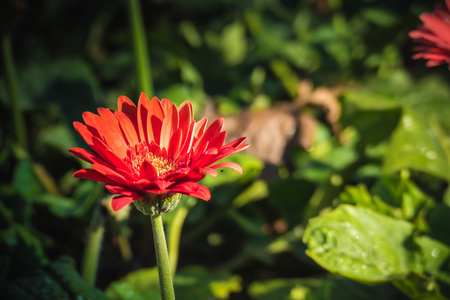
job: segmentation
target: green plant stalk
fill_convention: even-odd
[[[11,107],[17,139],[19,144],[22,149],[27,150],[27,141],[26,134],[25,125],[20,103],[20,96],[18,82],[15,69],[12,53],[12,49],[10,37],[6,35],[2,39],[3,57],[6,77],[8,89],[10,94],[12,107]]]
[[[177,209],[173,220],[170,226],[169,235],[168,247],[169,251],[169,258],[171,274],[175,275],[176,272],[179,253],[179,247],[182,228],[185,220],[188,214],[190,208],[186,206],[182,206]]]
[[[95,284],[99,258],[102,242],[104,234],[105,224],[105,219],[101,213],[99,207],[94,210],[89,230],[88,238],[83,259],[81,271],[82,276],[85,281],[93,285]]]
[[[159,278],[161,294],[161,300],[174,300],[175,297],[172,279],[170,267],[167,247],[166,240],[164,232],[163,223],[161,214],[151,216],[155,249]]]
[[[133,41],[133,46],[135,55],[135,59],[137,72],[138,84],[140,91],[146,93],[149,97],[153,97],[153,86],[151,69],[148,48],[146,40],[145,30],[144,28],[139,0],[128,0],[129,8],[129,15],[131,24]]]

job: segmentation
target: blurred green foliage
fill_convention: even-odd
[[[383,0],[221,1],[142,0],[141,7],[155,96],[176,102],[193,101],[197,120],[202,114],[204,105],[213,103],[216,115],[237,113],[242,120],[263,111],[298,104],[300,82],[307,79],[316,86],[339,87],[340,130],[335,130],[317,104],[303,106],[298,113],[312,117],[317,124],[311,130],[311,146],[304,149],[291,140],[281,163],[275,166],[245,152],[228,159],[242,165],[243,175],[227,169],[216,178],[206,177],[203,182],[212,192],[211,202],[183,200],[179,207],[189,211],[183,229],[174,288],[179,299],[437,299],[450,298],[450,196],[449,73],[446,67],[427,69],[422,61],[412,61],[408,32],[419,25],[419,14],[433,9],[433,3],[415,0],[406,3]],[[88,165],[69,155],[67,148],[87,147],[72,127],[72,121],[81,121],[81,114],[101,106],[116,109],[117,96],[126,95],[135,102],[140,92],[136,76],[132,37],[126,1],[33,1],[4,1],[0,5],[2,39],[10,38],[20,97],[19,107],[25,121],[28,149],[21,148],[14,123],[12,98],[3,60],[0,79],[0,297],[9,299],[160,299],[149,220],[134,210],[112,213],[106,209],[109,198],[102,185],[72,178],[73,172]],[[98,210],[107,219],[96,284],[96,289],[78,277],[91,217]],[[169,233],[175,217],[173,213],[164,217]]]

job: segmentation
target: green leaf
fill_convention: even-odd
[[[43,192],[43,188],[35,174],[33,168],[33,162],[29,159],[22,159],[18,164],[14,172],[13,181],[13,185],[22,197],[29,201],[34,200],[37,196]]]
[[[245,28],[244,24],[241,21],[237,20],[224,28],[220,36],[210,31],[206,32],[205,39],[206,43],[211,47],[221,51],[224,61],[229,65],[234,66],[240,64],[244,60],[247,55],[247,42]]]
[[[395,299],[396,291],[387,284],[377,285],[367,285],[355,282],[347,279],[339,278],[331,278],[329,279],[276,279],[261,281],[253,281],[249,286],[248,291],[252,299],[259,300],[288,299],[322,300],[335,299],[357,300],[362,299],[368,300],[389,299]]]
[[[126,299],[145,300],[143,299],[154,300],[160,300],[158,272],[156,267],[154,268],[143,269],[129,273],[128,275],[118,281],[111,283],[105,291],[105,293],[111,300],[118,299],[124,300]]]
[[[67,257],[61,257],[55,262],[34,271],[30,274],[10,281],[1,287],[0,292],[1,299],[32,300],[46,300],[50,299],[59,300],[71,300],[75,299],[84,300],[92,299],[107,300],[106,296],[99,290],[85,282],[76,271],[74,259]]]
[[[415,242],[421,247],[422,256],[424,261],[424,265],[425,271],[432,275],[432,276],[450,284],[450,265],[449,261],[450,257],[450,247],[438,241],[427,236],[420,236],[415,238]]]
[[[320,289],[321,281],[317,280],[287,279],[274,279],[276,280],[259,281],[255,281],[251,283],[248,290],[251,297],[256,300],[288,299],[309,299],[313,300],[322,298],[318,297],[314,297],[313,292],[316,288]],[[296,298],[292,297],[296,295]]]
[[[411,271],[405,278],[402,278],[393,280],[394,285],[401,290],[412,299],[440,300],[444,300],[447,299],[440,294],[438,286],[433,278],[429,278]]]
[[[224,29],[222,33],[222,43],[223,55],[226,63],[230,65],[236,65],[242,62],[245,58],[247,54],[247,42],[245,34],[245,28],[243,23],[239,21],[235,21]]]
[[[389,78],[385,80],[376,79],[366,83],[360,87],[352,89],[346,90],[343,95],[346,102],[351,103],[363,110],[373,110],[377,111],[398,108],[400,107],[400,100],[401,96],[411,91],[414,86],[414,83],[408,73],[402,70],[397,70],[399,71],[392,72]]]
[[[203,85],[203,79],[201,75],[194,65],[187,60],[181,60],[179,61],[179,65],[181,76],[183,82],[189,83],[197,87],[202,87]]]
[[[381,111],[365,111],[357,110],[351,115],[347,119],[348,124],[355,127],[359,135],[359,139],[357,143],[357,151],[363,154],[367,146],[373,146],[388,140],[397,125],[401,115],[401,111],[398,109],[388,109]],[[379,129],[383,127],[383,131]]]
[[[382,177],[372,189],[372,194],[379,197],[386,203],[395,207],[401,208],[403,219],[412,221],[427,204],[431,204],[434,200],[425,194],[412,182],[406,178],[388,177]]]
[[[279,49],[280,54],[288,60],[297,67],[300,68],[305,69],[309,71],[314,71],[319,67],[320,63],[320,57],[316,51],[309,47],[304,44],[301,44],[296,41],[294,42],[288,41],[281,47]]]
[[[76,142],[73,133],[73,129],[69,129],[66,124],[61,124],[48,128],[44,130],[40,133],[39,138],[42,142],[55,148],[59,150],[63,154],[70,157],[70,153],[66,150],[76,145]]]
[[[359,281],[376,283],[388,281],[394,277],[401,277],[412,271],[421,273],[423,268],[419,254],[413,246],[412,237],[415,227],[410,223],[402,220],[398,220],[385,216],[366,208],[352,206],[343,204],[329,214],[311,219],[305,231],[303,240],[308,246],[307,254],[320,265],[331,272]]]
[[[192,299],[212,300],[215,299],[228,299],[230,294],[241,291],[241,279],[239,276],[230,274],[225,271],[210,272],[199,266],[191,266],[180,270],[174,280],[175,291],[178,298],[187,300]]]
[[[189,44],[193,47],[197,48],[201,46],[202,44],[202,37],[193,23],[189,21],[184,21],[180,23],[179,28],[180,31],[183,36]]]
[[[282,83],[284,87],[291,97],[296,97],[298,93],[298,85],[299,79],[294,71],[284,60],[273,60],[270,65],[272,70]]]
[[[439,137],[439,133],[436,127],[430,126],[428,120],[420,113],[406,108],[402,115],[400,123],[392,135],[389,148],[384,161],[384,170],[390,173],[398,171],[404,168],[409,168],[429,173],[436,176],[450,181],[450,164],[446,146],[441,143],[443,142]]]
[[[396,24],[398,20],[398,17],[396,16],[391,12],[387,10],[380,9],[374,8],[369,8],[362,10],[362,14],[364,18],[377,25],[384,28],[388,28]]]
[[[186,300],[193,299],[211,300],[216,299],[227,299],[230,293],[241,291],[240,278],[237,276],[230,275],[222,271],[210,273],[201,267],[191,266],[178,271],[174,281],[174,287],[177,298]],[[142,299],[155,300],[160,300],[159,283],[157,268],[151,268],[135,271],[118,281],[112,283],[106,290],[106,295],[113,300],[138,300]]]
[[[59,258],[48,267],[50,267],[50,271],[54,278],[57,278],[58,282],[63,285],[65,290],[68,290],[71,295],[76,295],[76,299],[91,299],[108,300],[103,293],[83,280],[76,270],[75,261],[70,257],[64,256]]]
[[[381,214],[391,216],[399,216],[400,214],[399,209],[395,207],[391,206],[380,198],[376,196],[372,196],[367,189],[365,185],[359,184],[358,186],[352,187],[347,187],[344,192],[341,193],[339,197],[343,203],[348,204],[357,205],[371,209]]]
[[[83,215],[90,209],[93,204],[97,200],[100,193],[102,189],[102,185],[94,182],[88,181],[83,181],[77,188],[74,193],[74,197],[72,198],[64,197],[59,195],[43,194],[39,195],[36,199],[36,202],[48,206],[52,213],[59,217],[63,218],[70,217],[79,217]]]

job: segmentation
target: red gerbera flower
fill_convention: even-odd
[[[95,153],[79,148],[68,149],[72,154],[92,164],[92,169],[83,169],[74,173],[74,177],[104,182],[111,193],[120,194],[112,199],[112,208],[116,211],[138,199],[142,202],[151,202],[168,199],[179,193],[206,200],[210,199],[211,195],[209,189],[197,183],[207,174],[217,176],[217,168],[231,168],[242,173],[241,167],[232,161],[212,165],[221,159],[244,150],[250,145],[244,144],[244,137],[224,145],[226,133],[223,129],[223,118],[217,119],[207,127],[207,118],[202,119],[198,122],[194,122],[192,104],[187,100],[178,108],[167,99],[160,101],[155,97],[150,101],[142,92],[137,108],[131,100],[124,96],[118,98],[118,112],[105,108],[98,108],[99,115],[88,112],[82,114],[85,124],[74,122],[75,128]]]
[[[450,0],[446,0],[447,8],[442,5],[437,5],[433,14],[425,13],[421,14],[420,18],[423,23],[418,29],[410,32],[410,37],[416,42],[424,44],[413,49],[419,52],[412,57],[415,59],[423,58],[428,60],[426,66],[431,67],[447,63],[450,70]]]

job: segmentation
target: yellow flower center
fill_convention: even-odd
[[[151,152],[146,142],[142,142],[134,146],[130,146],[127,150],[127,156],[125,159],[125,161],[130,167],[133,171],[134,176],[140,175],[140,170],[142,165],[144,161],[148,161],[155,169],[158,177],[162,177],[174,171],[178,168],[178,163],[173,162],[173,160],[168,158],[156,155]]]

